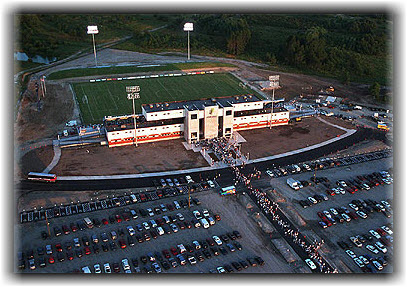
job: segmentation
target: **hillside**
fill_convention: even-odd
[[[184,23],[191,20],[194,24],[194,30],[191,34],[191,48],[192,54],[237,58],[269,64],[273,70],[302,73],[335,78],[345,83],[354,82],[369,84],[377,82],[383,85],[391,84],[392,72],[391,62],[392,24],[390,16],[385,14],[316,14],[238,14],[169,14],[77,15],[73,14],[63,15],[16,15],[16,33],[15,50],[23,51],[30,55],[56,56],[58,60],[82,49],[92,50],[92,37],[86,34],[86,25],[98,25],[100,33],[95,37],[97,45],[128,35],[133,35],[131,39],[114,47],[118,49],[152,53],[167,51],[186,52],[187,44],[186,34],[182,29]],[[146,31],[165,25],[165,27],[151,33]]]

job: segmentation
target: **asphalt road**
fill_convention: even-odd
[[[158,177],[148,177],[150,178],[126,179],[109,180],[69,181],[58,181],[54,183],[49,183],[35,182],[24,180],[15,186],[16,191],[22,195],[34,191],[49,191],[68,190],[72,191],[79,190],[98,190],[147,187],[153,186],[153,180],[161,179]],[[281,166],[311,160],[331,154],[332,152],[345,149],[361,141],[368,139],[372,139],[381,140],[387,142],[384,131],[382,132],[370,129],[360,128],[357,132],[350,136],[317,149],[273,160],[247,165],[246,168],[250,169],[255,168],[260,170],[264,170],[269,167],[273,166]],[[205,179],[213,178],[219,175],[222,180],[228,181],[233,178],[233,174],[229,168],[225,168],[217,170],[193,173],[190,174],[193,179],[197,180],[201,178]]]

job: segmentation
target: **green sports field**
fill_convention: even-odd
[[[157,103],[175,101],[192,100],[197,99],[228,96],[238,95],[251,93],[260,96],[249,88],[245,88],[239,85],[240,81],[232,75],[227,73],[217,74],[191,75],[171,77],[164,77],[132,80],[112,81],[85,83],[76,83],[72,85],[78,102],[84,124],[97,123],[101,123],[104,116],[116,116],[132,114],[132,101],[127,99],[126,86],[131,86],[136,85],[140,86],[140,99],[136,100],[136,112],[141,114],[141,104]]]

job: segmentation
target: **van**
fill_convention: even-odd
[[[355,108],[353,109],[358,110],[362,110],[362,107],[358,105],[357,105],[353,107]]]
[[[171,222],[168,216],[163,216],[164,221],[168,224],[169,223]]]
[[[91,220],[87,217],[83,219],[85,220],[84,221],[87,227],[89,228],[93,228],[93,224]]]
[[[203,218],[199,220],[201,224],[203,227],[204,228],[206,229],[210,227],[210,226],[208,222],[205,218]]]

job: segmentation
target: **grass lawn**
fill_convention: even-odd
[[[72,85],[77,99],[83,120],[85,124],[96,123],[101,123],[104,116],[116,116],[132,114],[132,101],[127,99],[126,86],[140,85],[140,99],[136,100],[136,112],[141,114],[141,104],[157,103],[164,102],[189,100],[238,95],[251,93],[260,96],[252,90],[239,86],[239,80],[229,73],[216,74],[194,75],[171,77],[165,77],[144,79],[87,83],[76,83]]]

